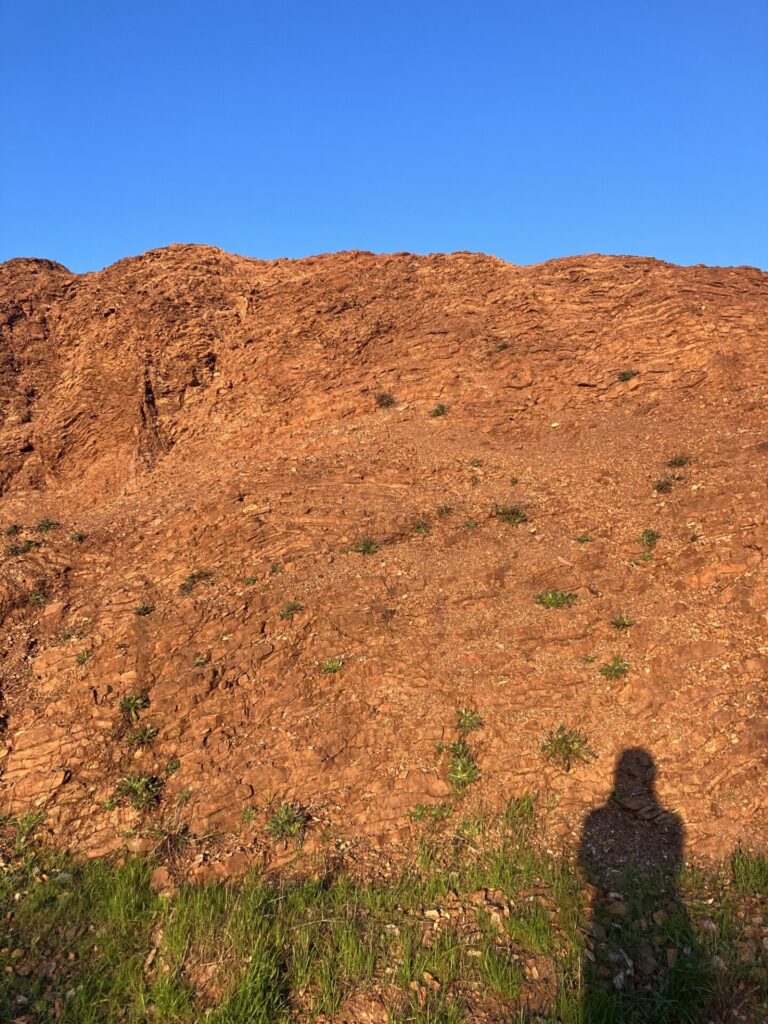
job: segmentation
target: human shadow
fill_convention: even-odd
[[[693,929],[679,890],[679,876],[683,863],[685,832],[681,817],[660,805],[655,789],[656,767],[652,756],[642,748],[625,749],[617,758],[613,791],[604,805],[592,811],[585,820],[577,859],[590,886],[591,908],[590,930],[583,968],[584,992],[581,1018],[584,1024],[617,1024],[627,1022],[647,1024],[692,1024],[703,1019],[711,990],[708,968],[694,941]]]

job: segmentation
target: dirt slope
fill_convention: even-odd
[[[462,813],[496,805],[526,790],[539,790],[553,840],[576,838],[585,815],[610,792],[615,758],[624,748],[645,747],[657,761],[659,798],[682,816],[693,855],[721,855],[736,843],[768,840],[768,577],[768,431],[768,275],[752,269],[682,268],[647,259],[589,256],[518,268],[482,254],[380,256],[356,252],[266,263],[199,246],[172,246],[80,277],[49,261],[22,259],[0,265],[0,526],[9,529],[0,566],[3,809],[21,812],[43,806],[52,836],[90,854],[146,845],[148,821],[219,836],[215,859],[233,871],[273,848],[262,836],[268,808],[295,800],[312,814],[309,842],[394,850],[411,840],[411,808],[449,798],[448,755],[434,746],[455,741],[458,708],[476,708],[484,724],[467,739],[480,774],[461,799]],[[540,751],[546,734],[560,725],[581,730],[596,756],[565,771]],[[143,812],[112,796],[118,781],[130,773],[162,780],[159,804]],[[533,596],[550,588],[578,595],[571,608],[542,608]],[[629,664],[626,674],[608,679],[599,668],[618,656]],[[528,521],[511,526],[495,510],[521,505]],[[364,537],[377,542],[374,554],[353,550]],[[340,672],[322,672],[332,658],[344,659]],[[624,615],[635,624],[619,630],[610,621]],[[394,405],[379,407],[378,392],[394,395]]]

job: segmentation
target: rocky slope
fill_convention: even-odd
[[[768,677],[768,432],[768,275],[753,269],[681,268],[646,259],[588,256],[520,268],[486,256],[343,253],[296,261],[259,262],[201,246],[172,246],[81,276],[46,260],[19,259],[0,265],[0,526],[6,530],[0,576],[2,647],[2,808],[17,813],[43,808],[48,832],[71,847],[93,854],[151,845],[150,826],[216,837],[215,870],[233,870],[277,851],[262,829],[272,808],[294,801],[311,815],[308,843],[351,850],[406,848],[417,828],[408,811],[452,797],[448,774],[459,708],[477,710],[483,724],[466,739],[480,776],[460,794],[457,814],[491,807],[535,789],[554,842],[577,837],[586,813],[610,794],[615,758],[626,748],[645,747],[657,761],[659,798],[685,821],[690,854],[720,856],[738,843],[768,840],[766,681]],[[593,755],[566,771],[540,748],[560,724],[583,734]],[[155,780],[144,811],[114,789],[129,776]],[[549,589],[577,595],[570,607],[543,608],[534,596]]]

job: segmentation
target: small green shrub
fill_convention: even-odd
[[[429,532],[429,525],[426,521],[422,520],[417,520],[414,525],[414,532],[421,536],[426,536]]]
[[[627,629],[634,625],[634,621],[623,615],[611,619],[611,625],[618,630],[622,630]]]
[[[93,651],[87,650],[82,650],[76,654],[75,661],[78,666],[84,666],[92,656]]]
[[[575,538],[578,543],[582,544],[590,542],[592,538],[586,533],[582,533]]]
[[[379,408],[389,408],[396,405],[396,397],[390,392],[381,391],[376,394],[375,399],[376,403]]]
[[[283,803],[269,818],[265,827],[266,834],[273,840],[293,838],[302,839],[311,818],[304,808],[295,803]]]
[[[512,505],[510,506],[498,506],[493,509],[491,513],[507,524],[515,526],[520,525],[528,521],[529,517],[521,505]]]
[[[640,535],[639,539],[642,545],[647,549],[654,549],[661,535],[660,533],[652,529],[644,529]]]
[[[72,531],[69,535],[70,540],[76,543],[80,543],[84,542],[87,538],[87,534],[83,532],[79,531]]]
[[[571,606],[577,601],[577,594],[555,590],[546,590],[535,595],[534,599],[536,603],[546,608],[555,608],[557,609]]]
[[[30,605],[38,607],[45,605],[46,601],[45,595],[39,592],[37,592],[30,594],[29,599]]]
[[[474,709],[461,708],[458,713],[457,728],[461,735],[466,736],[471,732],[482,728],[483,722],[479,713]]]
[[[432,418],[438,418],[443,417],[447,414],[448,410],[448,406],[443,403],[437,403],[430,412],[429,415]]]
[[[671,493],[673,486],[673,478],[670,476],[666,476],[654,482],[654,490],[659,493]]]
[[[461,738],[450,745],[450,760],[448,774],[448,781],[457,791],[462,792],[470,785],[477,781],[479,770],[465,738]]]
[[[175,756],[170,757],[165,766],[164,770],[166,775],[173,775],[180,769],[181,763],[179,757],[174,755]]]
[[[151,746],[158,733],[158,728],[154,726],[142,725],[133,730],[130,736],[129,741],[130,746],[134,748],[141,748]]]
[[[358,553],[365,555],[371,555],[376,554],[379,549],[378,544],[369,536],[364,536],[353,546],[353,550]]]
[[[567,729],[561,724],[556,731],[550,731],[542,744],[541,749],[547,759],[559,763],[566,771],[570,771],[573,765],[580,761],[586,761],[593,755],[589,749],[586,737],[577,729]]]
[[[601,674],[608,679],[617,679],[626,675],[629,670],[629,663],[623,658],[616,656],[610,662],[603,665],[599,670]]]
[[[60,527],[60,523],[49,518],[43,518],[38,522],[37,527],[38,532],[45,533]]]
[[[627,382],[631,380],[639,374],[639,371],[632,369],[629,369],[621,371],[617,374],[617,379],[621,382]]]
[[[158,803],[163,787],[162,780],[156,776],[148,775],[131,774],[120,779],[115,789],[115,799],[127,799],[136,810],[143,810]]]
[[[149,706],[149,699],[144,695],[134,694],[125,696],[120,700],[119,707],[121,712],[130,722],[135,724],[138,720],[140,711]]]
[[[19,543],[7,546],[5,550],[6,555],[13,557],[18,557],[23,555],[36,548],[40,547],[40,543],[31,539],[27,539]]]
[[[291,621],[297,613],[304,609],[304,605],[297,601],[291,601],[285,603],[282,607],[280,613],[280,617],[282,620]]]
[[[151,614],[155,610],[155,606],[150,603],[142,603],[134,609],[136,616],[141,617],[147,616]]]
[[[255,575],[244,577],[243,581],[244,585],[250,586],[256,584],[259,578]]]
[[[323,674],[334,674],[340,671],[344,665],[344,661],[343,657],[337,657],[326,660],[322,667]]]
[[[284,572],[284,568],[282,564],[276,562],[271,565],[270,570],[270,575],[275,575],[280,574]]]
[[[192,663],[194,667],[202,667],[207,665],[210,661],[210,655],[206,654],[200,654],[195,657]]]

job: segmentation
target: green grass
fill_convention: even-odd
[[[592,539],[588,533],[581,533],[575,538],[578,543],[582,544],[591,542]]]
[[[284,572],[284,568],[282,564],[276,562],[271,565],[270,570],[270,575],[276,575],[280,574]]]
[[[437,403],[432,409],[429,413],[430,418],[437,418],[444,417],[448,412],[448,406],[443,403]]]
[[[730,865],[734,884],[740,891],[757,895],[768,899],[768,854],[755,854],[739,849],[734,854],[731,859]]]
[[[43,607],[46,603],[46,596],[42,593],[36,592],[29,595],[29,604],[36,607]]]
[[[639,371],[632,369],[629,369],[621,371],[617,374],[617,380],[621,382],[627,382],[631,380],[639,374]]]
[[[414,525],[414,532],[420,536],[424,536],[428,535],[429,531],[429,525],[427,521],[423,520],[417,520]]]
[[[28,539],[18,543],[9,545],[6,547],[5,552],[9,557],[19,557],[40,546],[38,541]]]
[[[134,611],[137,617],[142,617],[147,616],[151,614],[155,610],[155,606],[150,603],[142,603],[135,607]]]
[[[764,959],[743,953],[752,917],[762,912],[755,880],[764,879],[766,858],[740,852],[721,870],[687,872],[680,877],[678,906],[668,905],[661,925],[651,923],[660,898],[652,882],[618,880],[626,896],[627,914],[606,920],[609,941],[598,945],[589,938],[590,900],[570,857],[537,850],[528,836],[484,842],[490,822],[465,820],[460,826],[473,841],[440,843],[432,832],[421,860],[370,881],[335,864],[293,877],[252,873],[240,881],[182,885],[171,896],[153,891],[150,881],[154,860],[134,857],[114,866],[103,860],[79,862],[42,845],[35,837],[40,814],[0,824],[5,862],[0,878],[0,918],[4,922],[0,955],[0,1020],[54,1024],[308,1024],[313,1020],[357,1020],[350,998],[371,996],[391,1024],[470,1024],[474,1020],[582,1024],[693,1024],[729,1019],[736,1004],[747,1022],[766,1020],[766,971]],[[612,980],[625,961],[619,950],[636,951],[658,942],[661,971],[650,986],[639,974],[637,983],[618,986]],[[529,828],[533,818],[528,796],[517,801]],[[676,966],[666,968],[666,949],[677,951]],[[724,966],[718,979],[711,968],[714,953]],[[700,928],[704,921],[716,922],[717,934]],[[529,975],[529,964],[536,964],[538,977]]]
[[[436,823],[445,820],[451,816],[453,812],[453,807],[450,803],[440,802],[442,803],[431,804],[417,803],[409,813],[409,817],[416,822],[423,822]]]
[[[255,575],[246,576],[243,580],[243,584],[249,586],[256,584],[259,580],[259,577]]]
[[[601,674],[606,678],[612,680],[620,678],[626,675],[629,670],[629,664],[626,660],[619,656],[615,656],[611,661],[601,666],[599,670]]]
[[[174,755],[170,757],[165,766],[164,771],[166,775],[173,775],[180,769],[181,765],[180,759]]]
[[[588,739],[577,729],[568,729],[562,724],[555,730],[549,732],[541,746],[542,751],[547,759],[556,763],[569,772],[575,764],[589,760],[593,756],[588,746]]]
[[[322,667],[323,674],[334,674],[338,672],[343,668],[344,662],[343,657],[335,657],[325,661]]]
[[[75,659],[76,664],[81,667],[85,665],[89,661],[92,656],[93,651],[89,650],[81,650],[76,654]]]
[[[87,538],[87,534],[81,531],[71,531],[69,535],[70,540],[76,543],[80,543],[84,542]]]
[[[297,613],[301,612],[304,608],[303,604],[294,600],[295,601],[286,602],[282,607],[280,611],[280,619],[287,621],[291,621]]]
[[[570,607],[577,601],[577,595],[573,593],[556,590],[547,590],[534,595],[534,602],[546,608],[550,608],[558,609],[566,607]]]
[[[203,667],[210,663],[210,656],[206,653],[197,655],[192,661],[193,667]]]

